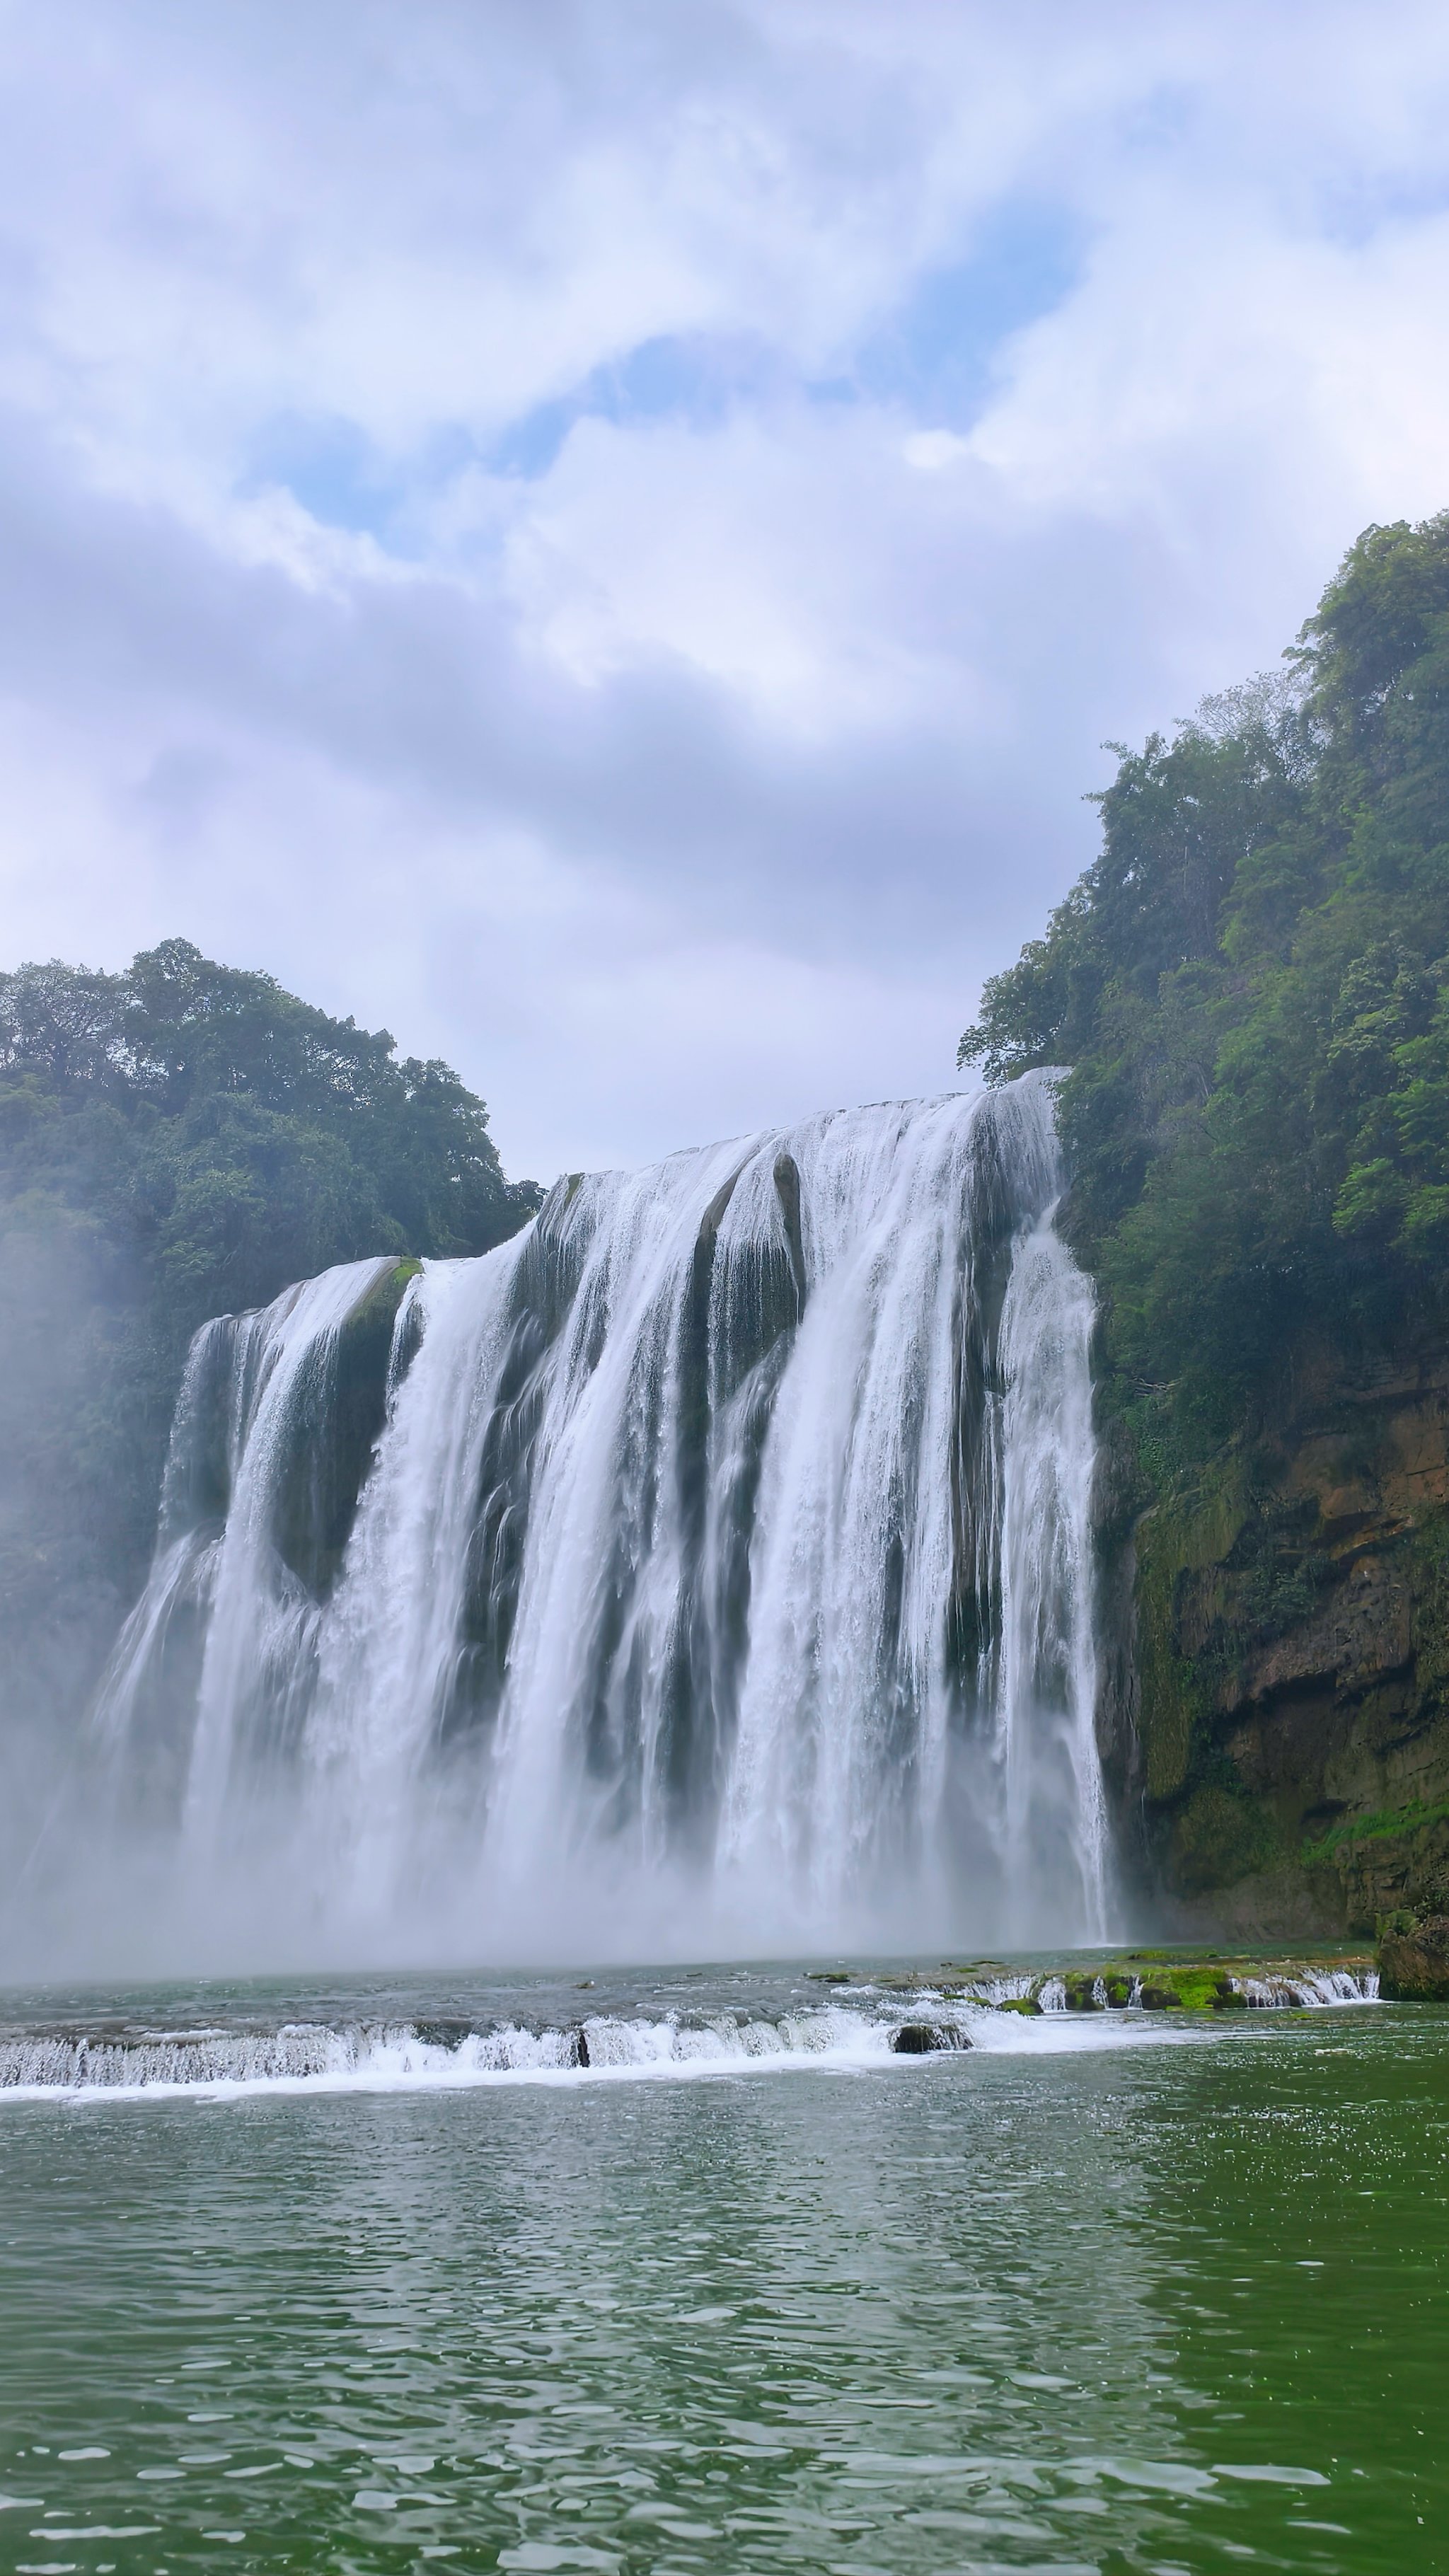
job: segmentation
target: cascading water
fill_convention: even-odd
[[[673,1158],[650,1171],[565,1180],[522,1236],[477,1261],[350,1265],[197,1336],[177,1414],[155,1570],[119,1646],[95,1721],[113,1784],[115,1831],[164,1854],[171,1904],[338,1954],[405,1944],[502,1955],[655,1954],[930,1940],[1086,1941],[1106,1931],[1107,1833],[1093,1725],[1090,1290],[1051,1225],[1061,1185],[1049,1077],[1029,1076],[997,1092],[867,1108]]]

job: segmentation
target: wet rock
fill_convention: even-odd
[[[1182,2009],[1183,1999],[1173,1986],[1155,1983],[1142,1985],[1139,2000],[1143,2010]]]
[[[774,1180],[789,1248],[791,1266],[798,1304],[798,1314],[803,1315],[807,1290],[807,1275],[803,1244],[801,1209],[801,1178],[798,1165],[788,1152],[780,1152],[774,1166]]]
[[[890,2045],[894,2053],[917,2055],[965,2050],[972,2045],[966,2034],[953,2026],[914,2022],[901,2025],[892,2035]]]
[[[283,1461],[272,1505],[271,1535],[285,1563],[315,1598],[327,1599],[338,1575],[375,1445],[385,1420],[394,1327],[405,1293],[422,1264],[409,1258],[383,1265],[334,1336],[323,1342],[296,1380],[279,1431]]]
[[[577,2067],[588,2068],[591,2062],[590,2050],[586,2031],[581,2026],[576,2033],[573,2062]]]
[[[465,2018],[442,2017],[416,2021],[414,2027],[417,2039],[423,2044],[455,2051],[473,2032],[473,2024]]]
[[[1379,1947],[1380,1992],[1389,2000],[1449,2001],[1449,1915],[1436,1915],[1406,1926],[1402,1916],[1392,1918],[1385,1928]]]

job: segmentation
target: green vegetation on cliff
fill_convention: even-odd
[[[50,962],[0,976],[0,1618],[7,1695],[73,1697],[139,1579],[151,1542],[162,1452],[188,1339],[204,1318],[267,1301],[289,1282],[355,1256],[475,1254],[513,1234],[538,1202],[532,1185],[505,1182],[483,1105],[442,1061],[398,1060],[392,1036],[340,1022],[282,990],[270,976],[215,965],[185,941],[167,941],[115,976]]]
[[[1176,734],[1127,751],[1102,799],[1103,851],[1015,966],[990,980],[960,1053],[998,1079],[1043,1063],[1071,1065],[1060,1105],[1074,1172],[1072,1231],[1105,1291],[1105,1350],[1125,1387],[1166,1397],[1163,1426],[1197,1444],[1199,1424],[1225,1433],[1282,1365],[1288,1341],[1315,1324],[1377,1344],[1441,1309],[1449,1239],[1449,513],[1419,527],[1370,528],[1352,549],[1279,675],[1211,699]]]
[[[1209,700],[1173,734],[1127,750],[1101,798],[1102,852],[1015,965],[990,980],[960,1055],[996,1081],[1037,1065],[1067,1065],[1060,1110],[1073,1178],[1066,1225],[1100,1292],[1102,1406],[1137,1520],[1135,1607],[1140,1773],[1159,1864],[1180,1896],[1300,1868],[1299,1853],[1354,1815],[1403,1809],[1405,1851],[1449,1786],[1449,1603],[1441,1559],[1449,1410],[1445,1373],[1449,1262],[1449,513],[1418,526],[1371,527],[1352,548],[1281,671]],[[1372,1912],[1373,1889],[1347,1899],[1349,1914]]]

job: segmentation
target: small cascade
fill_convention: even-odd
[[[564,1180],[523,1235],[478,1261],[351,1264],[197,1336],[178,1408],[153,1577],[119,1644],[95,1720],[114,1786],[117,1838],[146,1834],[182,1910],[281,1927],[340,1957],[360,1940],[535,1955],[954,1939],[1089,1942],[1108,1931],[1108,1833],[1094,1733],[1090,1289],[1052,1225],[1061,1185],[1049,1076],[1030,1075],[1000,1091],[837,1113],[630,1172]]]
[[[596,2016],[572,2025],[531,2027],[518,2021],[500,2021],[475,2029],[411,2023],[287,2024],[274,2031],[162,2033],[107,2040],[44,2034],[0,2040],[0,2096],[194,2091],[236,2087],[465,2084],[492,2076],[722,2068],[765,2060],[956,2053],[972,2045],[961,2015],[930,2030],[928,2050],[899,2049],[900,2034],[927,2027],[876,2013],[828,2009],[768,2017],[721,2013],[689,2021],[673,2015]]]
[[[1232,1982],[1251,2008],[1309,2008],[1359,2004],[1379,1999],[1379,1974],[1376,1968],[1308,1967],[1300,1966],[1234,1978]]]

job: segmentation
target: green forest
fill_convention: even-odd
[[[514,1233],[539,1202],[535,1187],[505,1181],[484,1108],[446,1063],[398,1057],[392,1035],[335,1019],[283,990],[268,974],[219,966],[178,938],[138,955],[124,973],[108,974],[50,961],[0,976],[0,1280],[6,1365],[0,1376],[0,1631],[10,1665],[9,1687],[73,1697],[139,1583],[149,1552],[168,1427],[189,1337],[206,1317],[267,1302],[289,1283],[333,1263],[376,1253],[476,1254]]]
[[[1000,1081],[1035,1065],[1070,1066],[1060,1092],[1073,1240],[1103,1292],[1103,1350],[1116,1398],[1138,1423],[1151,1454],[1190,1455],[1239,1426],[1274,1389],[1293,1345],[1314,1330],[1368,1347],[1442,1325],[1449,1242],[1449,512],[1420,526],[1371,527],[1357,542],[1277,673],[1211,698],[1174,734],[1119,753],[1118,774],[1101,796],[1101,853],[1014,966],[991,979],[958,1056]]]

